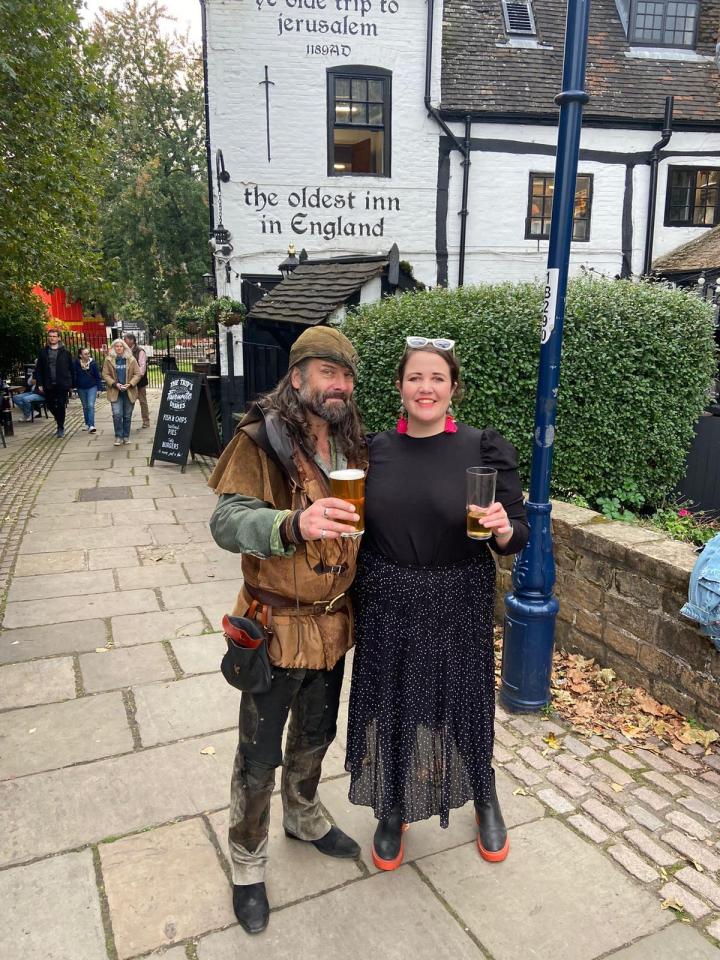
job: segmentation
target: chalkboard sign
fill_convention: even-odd
[[[157,459],[182,466],[180,472],[184,472],[189,452],[194,459],[195,454],[217,457],[222,452],[207,382],[203,375],[169,370],[165,375],[150,462],[151,467]]]

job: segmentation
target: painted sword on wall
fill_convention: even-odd
[[[265,74],[265,79],[258,84],[265,87],[266,122],[267,150],[268,163],[271,161],[270,132],[270,113],[269,90],[269,86],[274,85],[274,82],[270,81],[268,75],[268,67],[266,64],[264,68]]]

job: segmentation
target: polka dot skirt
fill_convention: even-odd
[[[442,827],[448,827],[450,809],[462,806],[472,797],[484,803],[490,795],[494,710],[493,612],[495,588],[495,566],[489,550],[467,562],[436,567],[412,567],[400,565],[365,549],[360,554],[355,585],[356,642],[350,699],[346,767],[351,775],[349,798],[353,803],[372,807],[378,820],[398,807],[405,823],[439,816]]]

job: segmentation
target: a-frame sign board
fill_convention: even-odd
[[[202,374],[168,371],[165,376],[150,461],[152,467],[156,459],[182,466],[180,472],[184,472],[189,453],[193,458],[197,454],[214,457],[220,457],[221,446],[207,381]]]

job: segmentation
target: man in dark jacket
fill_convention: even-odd
[[[57,438],[64,438],[65,415],[69,394],[74,385],[72,359],[69,352],[60,341],[60,333],[52,328],[47,335],[47,344],[38,354],[36,365],[37,389],[45,398],[47,405],[57,424]]]

